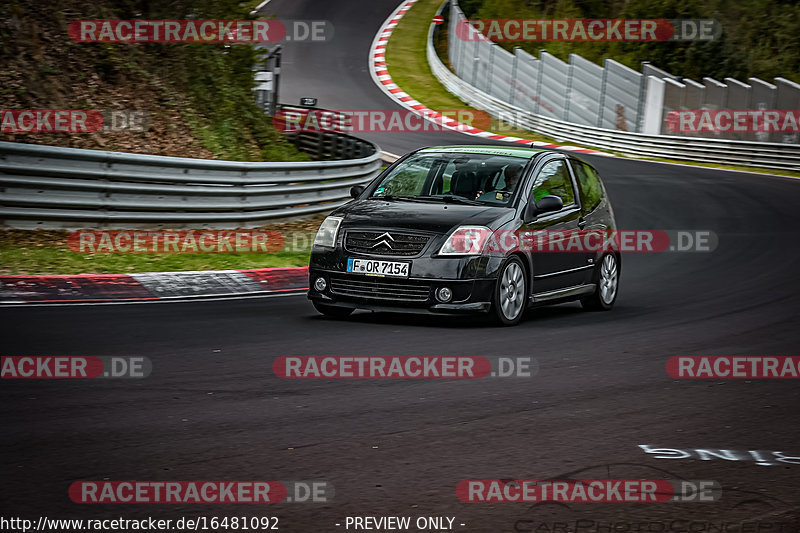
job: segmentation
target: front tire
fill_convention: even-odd
[[[332,306],[312,301],[313,305],[318,312],[328,317],[336,319],[343,319],[349,316],[354,310],[353,308]]]
[[[520,322],[527,306],[528,293],[526,276],[524,267],[519,257],[511,256],[505,263],[501,269],[493,293],[492,309],[495,320],[502,326],[514,326]]]
[[[580,301],[584,309],[592,311],[606,311],[611,309],[615,303],[618,292],[620,273],[619,262],[618,257],[614,254],[606,254],[602,258],[594,274],[593,281],[597,286],[595,292],[590,296]]]

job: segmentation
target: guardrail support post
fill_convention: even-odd
[[[512,69],[509,100],[510,104],[514,105],[516,93],[516,80],[518,65],[519,58],[517,53],[520,48],[519,46],[514,46],[514,57],[512,63]]]
[[[539,60],[539,68],[537,78],[537,85],[535,94],[535,98],[534,105],[535,103],[534,114],[540,114],[541,102],[541,90],[543,77],[544,65],[543,56],[542,54],[546,52],[544,49],[541,49],[539,55],[538,62]]]
[[[564,121],[569,121],[569,111],[571,99],[572,86],[574,71],[574,66],[571,61],[568,65],[568,71],[566,89],[565,104],[563,113],[563,117],[562,117]]]
[[[606,90],[607,85],[608,67],[608,63],[607,65],[608,58],[604,58],[603,71],[601,85],[599,100],[598,111],[597,123],[596,126],[601,129],[603,125],[604,110]]]

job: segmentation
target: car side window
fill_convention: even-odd
[[[545,196],[550,195],[554,195],[560,197],[565,206],[575,203],[574,191],[567,167],[563,160],[556,160],[548,163],[541,169],[534,182],[532,194],[534,201],[538,201]]]
[[[441,193],[446,193],[451,191],[451,180],[453,175],[457,170],[457,168],[453,161],[449,161],[447,165],[443,172],[442,177],[442,189]],[[432,194],[438,194],[438,191],[432,191]]]
[[[577,161],[573,161],[572,165],[578,179],[579,192],[581,197],[582,204],[587,211],[590,211],[597,207],[601,201],[603,196],[603,189],[598,175],[595,169],[587,164]]]

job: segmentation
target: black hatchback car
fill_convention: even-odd
[[[616,228],[612,207],[596,169],[572,155],[524,147],[444,146],[419,149],[398,160],[366,186],[352,187],[353,200],[332,213],[320,226],[311,252],[309,297],[318,311],[332,317],[345,317],[355,309],[440,313],[489,312],[503,325],[517,325],[528,306],[578,300],[588,309],[609,310],[616,300],[620,273],[620,257],[617,251],[600,250],[564,251],[562,247],[520,246],[520,236],[549,234],[588,231],[613,232]]]

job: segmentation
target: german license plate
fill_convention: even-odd
[[[348,258],[347,267],[347,272],[367,275],[387,277],[409,277],[410,263],[367,259]]]

